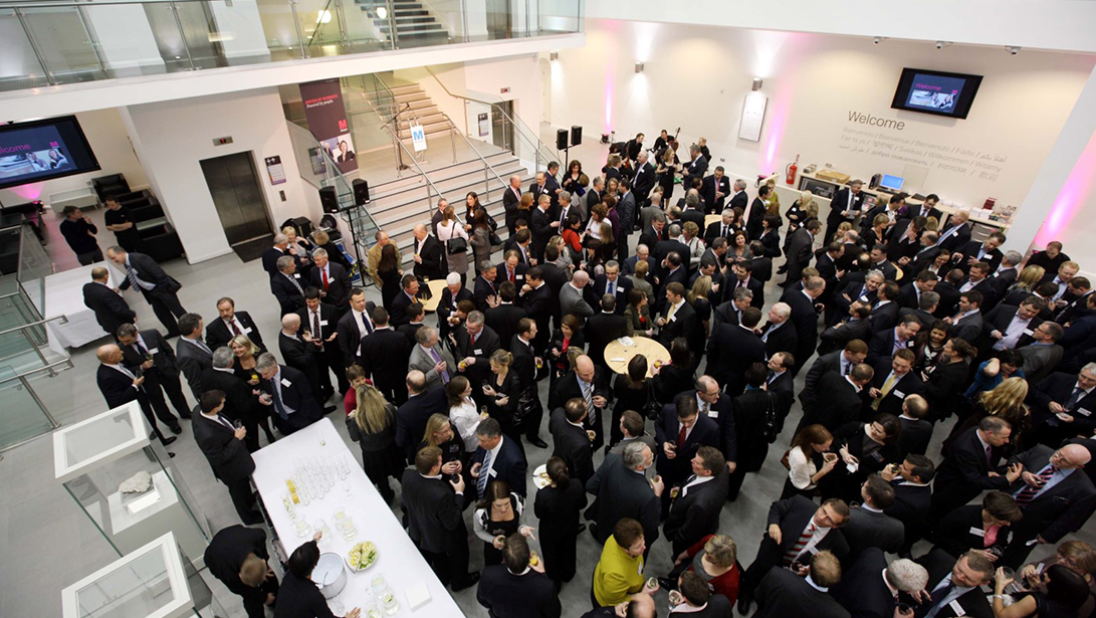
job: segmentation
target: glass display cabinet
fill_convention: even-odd
[[[208,523],[169,455],[158,441],[149,439],[150,430],[136,401],[83,421],[60,429],[54,433],[55,476],[120,556],[128,554],[170,531],[183,551],[201,562],[211,536]]]

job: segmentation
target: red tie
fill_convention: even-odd
[[[804,547],[808,544],[814,533],[814,525],[813,520],[804,530],[797,540],[784,555],[784,563],[790,565],[795,559],[802,552]]]
[[[325,291],[329,289],[329,284],[327,270],[325,269],[320,272],[322,272],[322,276],[323,284]]]
[[[470,345],[474,347],[474,346],[476,339],[476,335],[472,335],[471,338]]]
[[[233,319],[230,323],[230,324],[235,335],[240,335],[241,333],[240,329],[237,327],[235,319]]]
[[[678,436],[677,448],[684,448],[684,444],[686,440],[687,432],[687,426],[681,425]]]
[[[508,268],[508,274],[509,280],[512,284],[514,281],[514,271],[512,268]]]

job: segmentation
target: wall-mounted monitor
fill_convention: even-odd
[[[882,188],[897,192],[901,190],[904,183],[904,178],[888,174],[884,174],[881,179],[879,185]]]
[[[892,102],[892,108],[958,118],[966,118],[981,82],[982,76],[944,72],[920,69],[904,68]]]
[[[94,171],[101,169],[87,141],[75,116],[11,124],[0,126],[0,189]]]

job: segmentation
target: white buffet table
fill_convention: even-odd
[[[396,616],[463,617],[463,613],[422,557],[393,513],[364,473],[358,457],[353,455],[329,419],[325,418],[312,425],[259,450],[253,456],[257,467],[252,477],[266,508],[268,516],[287,554],[312,537],[312,531],[301,537],[282,501],[288,493],[286,479],[293,478],[298,462],[309,460],[332,462],[344,457],[349,462],[348,491],[344,488],[344,481],[336,480],[331,491],[320,500],[311,500],[309,505],[298,504],[293,508],[312,526],[321,518],[331,530],[320,543],[320,551],[337,553],[345,561],[350,548],[358,542],[372,541],[378,549],[378,558],[372,566],[361,572],[348,572],[346,588],[335,598],[348,611],[355,607],[363,607],[372,596],[370,585],[374,575],[383,575],[401,604]],[[358,532],[354,539],[347,541],[336,527],[334,514],[340,507],[351,517]],[[432,599],[413,612],[406,593],[420,583],[425,585]]]
[[[45,278],[45,319],[63,315],[67,317],[67,323],[61,323],[58,319],[47,323],[50,348],[56,352],[66,355],[65,348],[73,348],[83,346],[108,335],[97,322],[94,313],[84,304],[82,288],[87,283],[91,282],[91,272],[93,268],[100,266],[106,267],[109,273],[109,285],[113,288],[119,285],[119,273],[105,262],[89,265],[49,275]]]

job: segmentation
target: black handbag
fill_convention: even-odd
[[[767,393],[767,405],[765,414],[762,421],[762,432],[769,444],[774,443],[779,435],[781,422],[780,423],[779,414],[774,402],[774,397],[772,393]]]
[[[523,431],[526,429],[525,425],[540,411],[541,405],[535,385],[533,388],[528,388],[519,395],[518,401],[511,418],[515,427]]]
[[[446,247],[448,255],[453,255],[461,253],[466,253],[468,248],[467,242],[464,238],[454,237],[446,241]]]
[[[647,400],[644,406],[643,413],[646,418],[653,421],[657,420],[663,407],[662,403],[658,401],[654,393],[653,382],[652,380],[647,380]]]

